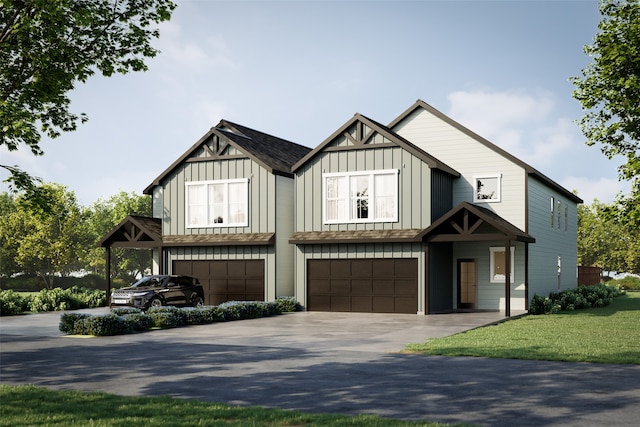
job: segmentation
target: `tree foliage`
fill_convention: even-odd
[[[147,196],[131,193],[121,192],[106,199],[100,199],[93,204],[90,211],[88,226],[96,243],[129,215],[151,216],[151,199]],[[151,251],[139,249],[111,248],[111,255],[112,266],[111,270],[112,276],[131,279],[141,274],[151,266]],[[105,274],[105,248],[93,247],[88,255],[87,262],[87,268],[98,273]]]
[[[10,151],[17,150],[25,144],[35,156],[45,153],[40,145],[42,134],[54,139],[64,132],[74,131],[79,124],[87,120],[87,115],[72,113],[68,94],[78,82],[84,82],[97,71],[107,77],[115,74],[146,70],[145,58],[153,57],[159,52],[151,46],[151,41],[160,35],[154,24],[169,20],[176,5],[169,0],[0,0],[0,143]],[[31,197],[39,198],[41,194],[33,191],[40,187],[29,174],[12,165],[0,165],[12,173],[8,180],[13,190],[23,190]]]
[[[16,195],[5,193],[0,194],[0,277],[7,277],[17,273],[21,273],[40,277],[48,288],[52,288],[54,277],[67,275],[73,272],[84,271],[105,274],[105,249],[97,247],[97,243],[129,214],[151,215],[151,199],[147,196],[121,192],[105,200],[101,199],[88,208],[80,206],[73,192],[58,184],[43,184],[38,188],[50,201],[47,210],[42,210],[32,204],[24,193]],[[142,273],[151,266],[151,250],[143,250],[112,248],[113,277],[130,279]]]
[[[581,127],[589,145],[599,144],[604,154],[611,158],[617,155],[626,156],[626,163],[620,167],[621,178],[634,180],[636,186],[640,185],[638,179],[640,173],[640,0],[601,0],[599,8],[603,18],[599,24],[599,31],[596,35],[593,44],[585,47],[585,52],[593,59],[582,72],[582,76],[571,78],[575,86],[574,96],[581,104],[585,113],[580,122]]]
[[[9,256],[15,266],[22,272],[35,274],[42,278],[48,288],[52,288],[54,277],[58,275],[64,275],[82,268],[82,261],[90,244],[89,235],[86,230],[87,213],[78,204],[74,193],[57,184],[44,184],[42,190],[51,202],[51,211],[37,211],[22,195],[15,198],[15,207],[3,217],[4,225],[0,233],[0,241],[6,246],[4,255]]]
[[[626,199],[621,197],[615,203],[608,205],[595,200],[591,205],[579,205],[578,210],[578,260],[580,265],[593,265],[601,267],[606,271],[640,273],[640,230],[629,221],[625,205],[621,202]]]

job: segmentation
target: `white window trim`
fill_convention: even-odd
[[[240,179],[216,180],[185,182],[185,218],[186,228],[212,228],[235,227],[244,227],[249,225],[249,190],[248,186],[249,182],[249,178],[242,178]],[[229,214],[229,184],[235,183],[244,183],[246,186],[246,198],[244,206],[246,210],[245,215],[245,221],[234,223],[229,222],[225,223],[214,223],[212,218],[209,218],[209,194],[208,187],[206,192],[207,202],[206,214],[207,220],[204,224],[193,224],[189,223],[190,214],[189,209],[189,187],[194,186],[203,186],[223,184],[225,185],[224,203],[225,213],[224,217],[231,218]]]
[[[502,179],[502,174],[483,174],[479,175],[473,175],[473,186],[472,190],[473,194],[473,203],[497,203],[501,202],[501,191],[502,187],[501,183]],[[477,189],[478,180],[488,178],[493,178],[497,179],[497,190],[496,188],[497,197],[490,199],[479,199]]]
[[[374,170],[351,172],[322,173],[322,200],[323,224],[363,223],[397,222],[398,218],[399,204],[398,206],[399,196],[398,179],[399,169],[389,169],[385,170]],[[395,210],[393,217],[387,218],[369,218],[363,219],[355,218],[351,218],[352,211],[350,201],[351,193],[349,188],[347,188],[347,205],[346,210],[347,218],[343,219],[329,220],[327,213],[327,178],[338,177],[345,177],[348,186],[350,183],[350,178],[354,176],[368,176],[370,182],[369,186],[372,190],[369,196],[369,201],[375,201],[375,190],[374,181],[376,175],[393,175],[395,192],[394,196]]]
[[[506,277],[501,278],[497,277],[493,274],[495,266],[495,254],[498,252],[504,252],[506,247],[490,247],[490,271],[489,271],[491,283],[500,283],[504,284]],[[510,258],[510,283],[513,284],[515,279],[515,246],[510,246],[511,257]]]

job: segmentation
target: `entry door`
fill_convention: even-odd
[[[458,269],[457,273],[458,281],[457,293],[458,297],[458,308],[467,309],[472,309],[476,308],[477,289],[476,276],[476,264],[475,260],[466,259],[458,260]]]

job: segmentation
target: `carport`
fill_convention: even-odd
[[[163,254],[162,233],[161,219],[141,216],[129,215],[119,224],[113,229],[98,243],[98,247],[102,247],[106,248],[106,264],[105,271],[107,287],[106,286],[107,300],[111,293],[111,248],[149,249],[156,250],[158,254]],[[163,260],[163,256],[158,256],[158,271],[164,272]]]

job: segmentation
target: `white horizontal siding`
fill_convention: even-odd
[[[473,194],[474,176],[489,174],[501,174],[501,202],[487,203],[476,203],[480,206],[487,207],[522,230],[526,230],[525,205],[525,198],[526,172],[522,167],[435,116],[425,110],[419,109],[395,127],[394,131],[399,134],[431,155],[453,168],[461,174],[460,179],[454,180],[453,199],[454,206],[463,201],[473,202]]]
[[[529,178],[529,233],[536,238],[536,243],[530,245],[530,276],[530,298],[535,294],[546,296],[550,292],[576,287],[577,283],[577,204],[542,183],[534,178]],[[553,227],[551,223],[551,198],[553,196],[557,210],[557,202],[560,201],[562,208],[559,228],[557,213],[555,211]],[[562,265],[561,272],[558,277],[557,264],[558,256],[561,257]],[[568,207],[568,222],[565,223],[564,207]]]

